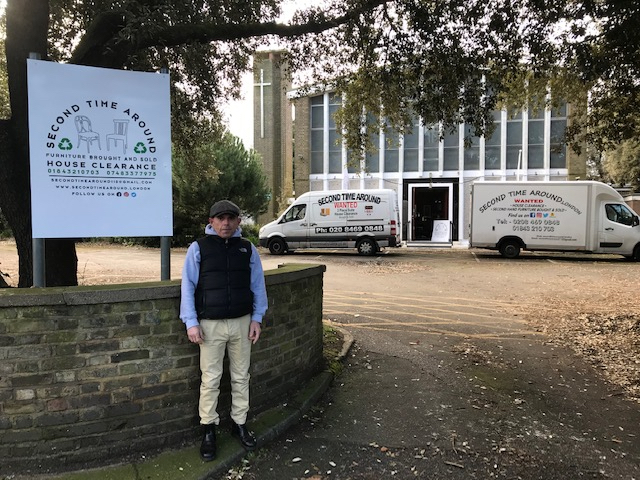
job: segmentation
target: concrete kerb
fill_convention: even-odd
[[[323,323],[340,332],[343,338],[343,343],[342,348],[335,360],[343,361],[346,357],[354,342],[354,337],[347,331],[337,325],[337,324],[330,320],[323,320]]]
[[[233,438],[228,431],[217,429],[218,449],[216,460],[207,464],[200,459],[198,445],[194,445],[178,450],[172,450],[150,458],[145,458],[132,464],[105,467],[101,468],[50,476],[38,476],[37,479],[64,480],[133,480],[142,479],[175,480],[203,480],[219,478],[245,457],[246,452],[240,445],[237,439]],[[315,405],[330,386],[336,374],[328,368],[310,379],[305,386],[294,394],[290,401],[261,413],[250,421],[251,430],[255,432],[259,449],[263,447],[300,421],[303,416]],[[324,322],[334,329],[339,330],[343,338],[342,349],[334,360],[342,362],[353,345],[354,340],[351,334],[329,322]]]

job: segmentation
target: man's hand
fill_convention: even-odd
[[[187,329],[187,333],[189,340],[193,343],[199,344],[203,343],[204,339],[204,336],[201,328],[198,324],[198,326],[191,327]]]
[[[256,321],[252,321],[250,325],[249,336],[250,341],[251,340],[252,344],[255,344],[258,340],[260,336],[261,332],[261,323]]]

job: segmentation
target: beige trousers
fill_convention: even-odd
[[[200,358],[201,380],[199,406],[200,424],[219,424],[220,419],[217,409],[220,383],[223,372],[223,362],[226,348],[228,354],[231,385],[232,403],[230,417],[238,424],[245,424],[249,408],[249,393],[251,342],[248,337],[251,319],[250,314],[239,318],[216,320],[204,320],[200,322],[205,340],[200,346]]]

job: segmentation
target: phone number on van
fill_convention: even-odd
[[[380,232],[384,231],[384,225],[358,225],[356,226],[343,226],[321,227],[316,227],[315,233],[348,233],[371,232]]]

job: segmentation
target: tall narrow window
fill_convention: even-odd
[[[343,166],[342,163],[342,137],[336,128],[336,124],[334,115],[341,105],[341,97],[334,94],[330,94],[329,99],[329,144],[328,148],[329,152],[329,173],[342,173]]]
[[[464,158],[464,170],[478,170],[480,165],[479,160],[479,137],[474,135],[474,128],[470,125],[466,125],[464,132],[465,137]]]
[[[459,170],[459,162],[458,158],[459,152],[459,134],[457,128],[453,133],[449,132],[445,133],[443,141],[444,145],[444,161],[443,170]]]
[[[423,170],[424,172],[433,171],[438,171],[439,167],[439,144],[440,142],[438,125],[435,126],[425,127],[424,132],[424,147]]]
[[[506,169],[516,169],[522,167],[522,160],[520,156],[522,148],[522,138],[523,134],[522,129],[522,112],[512,112],[509,116],[507,123],[507,150]]]
[[[410,132],[405,133],[403,141],[404,159],[404,172],[418,172],[419,152],[419,136],[420,122],[416,117],[413,122],[412,129]]]
[[[567,107],[565,103],[557,109],[553,109],[551,113],[550,150],[550,168],[567,168],[566,161],[566,156],[567,148],[564,137],[567,124]]]
[[[384,172],[399,172],[399,136],[398,132],[394,130],[391,130],[387,132],[385,140],[385,149]]]
[[[324,95],[311,97],[311,136],[310,140],[311,156],[311,174],[322,174],[324,168],[323,155],[324,147],[323,140],[324,118]]]
[[[501,125],[502,111],[493,111],[494,126],[494,130],[491,135],[485,138],[485,170],[496,170],[501,168],[501,140],[502,136],[501,131]]]
[[[529,110],[528,130],[528,168],[544,168],[544,111],[542,109],[536,112]]]
[[[368,173],[380,173],[380,164],[379,135],[376,133],[372,133],[370,139],[370,145],[366,153],[365,158],[365,167]]]

